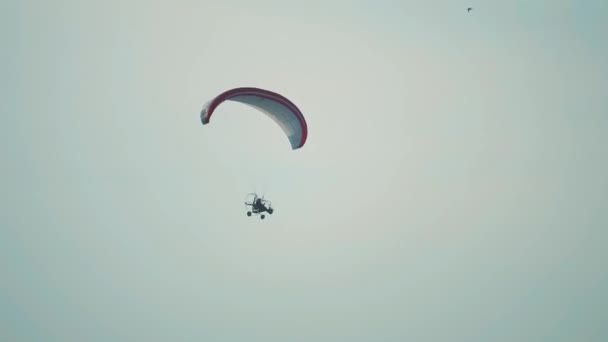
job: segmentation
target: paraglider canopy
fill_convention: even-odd
[[[241,87],[228,90],[218,95],[206,103],[201,112],[201,120],[203,125],[209,124],[211,116],[217,107],[225,101],[233,101],[246,104],[264,113],[274,120],[281,128],[289,139],[292,149],[299,149],[305,144],[307,137],[307,125],[303,115],[296,105],[284,96],[268,90],[251,87]]]

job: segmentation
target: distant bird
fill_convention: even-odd
[[[468,7],[467,10],[467,12],[469,12],[473,10],[473,8],[472,7]]]

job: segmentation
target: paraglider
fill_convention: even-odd
[[[277,123],[286,135],[290,143],[293,150],[299,149],[306,143],[307,135],[307,126],[306,121],[302,113],[295,104],[285,97],[277,93],[264,89],[249,87],[241,87],[228,90],[216,96],[205,104],[200,115],[203,126],[209,124],[211,117],[218,106],[227,101],[233,101],[243,103],[250,106],[267,115]]]
[[[265,212],[266,212],[272,215],[274,210],[270,201],[264,199],[263,197],[261,198],[255,193],[250,193],[245,201],[245,205],[252,208],[246,212],[248,217],[252,216],[252,214],[256,215],[260,215],[260,218],[263,219],[265,218]]]
[[[209,125],[212,116],[218,107],[226,101],[233,101],[245,104],[265,114],[273,120],[282,130],[286,136],[291,146],[292,150],[300,149],[306,143],[308,132],[307,124],[303,114],[296,105],[284,96],[269,90],[251,87],[241,87],[225,91],[206,102],[200,113],[200,118],[203,125]],[[265,213],[273,214],[274,210],[270,202],[252,192],[244,203],[248,207],[247,216],[259,215],[262,220],[266,217]]]

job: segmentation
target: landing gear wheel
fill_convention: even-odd
[[[263,213],[261,216],[261,219],[264,219],[265,217],[265,216]]]
[[[248,218],[249,217],[253,214],[249,211],[247,213]]]
[[[268,213],[272,215],[274,210],[272,209],[270,209],[269,208]]]

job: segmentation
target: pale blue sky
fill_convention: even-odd
[[[10,1],[0,4],[2,115],[2,179],[0,247],[0,341],[27,341],[603,341],[607,340],[608,153],[608,2],[604,1],[269,1]],[[209,126],[201,126],[199,112],[203,103],[223,90],[239,86],[257,86],[280,92],[296,102],[308,120],[309,140],[301,150],[293,151],[279,128],[268,118],[240,104],[224,103]],[[252,190],[264,191],[277,207],[274,215],[263,221],[246,217],[242,199]]]

